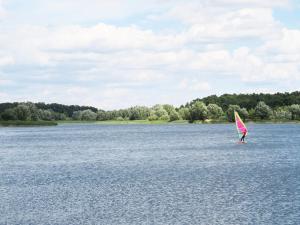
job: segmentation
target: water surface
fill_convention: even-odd
[[[79,125],[73,124],[54,127],[29,127],[0,128],[0,224],[166,224],[182,224],[229,225],[258,224],[298,225],[300,220],[300,126],[291,124],[269,125],[249,125],[248,144],[237,144],[234,125]]]

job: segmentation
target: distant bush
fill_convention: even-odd
[[[272,113],[272,109],[269,106],[265,104],[266,103],[262,101],[260,102],[259,102],[255,108],[255,116],[260,119],[267,120],[265,119],[270,119],[270,116],[271,118],[273,111]]]

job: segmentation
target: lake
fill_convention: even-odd
[[[161,224],[246,225],[298,225],[300,220],[300,124],[248,124],[249,134],[246,139],[248,144],[238,144],[234,124],[211,125],[114,125],[70,124],[53,127],[18,127],[0,128],[0,224],[44,224]]]

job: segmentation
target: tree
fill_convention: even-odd
[[[172,121],[179,120],[180,118],[179,114],[177,112],[174,107],[175,106],[173,106],[169,104],[164,104],[163,107],[163,109],[167,112],[170,119],[168,120]]]
[[[201,101],[197,101],[191,106],[190,111],[191,117],[191,121],[200,120],[204,120],[208,118],[208,111],[206,105]]]
[[[30,120],[31,116],[30,110],[28,106],[24,104],[19,104],[16,108],[15,106],[15,111],[17,119],[20,120]]]
[[[129,120],[130,114],[130,113],[129,109],[122,109],[118,110],[118,117],[122,117],[124,121],[125,120]]]
[[[273,118],[279,120],[291,120],[292,118],[292,114],[287,107],[281,107],[277,108],[277,109],[273,111]]]
[[[226,110],[226,115],[229,122],[234,122],[235,120],[234,111],[238,112],[238,113],[243,120],[246,120],[249,116],[248,111],[244,108],[242,108],[238,105],[229,105],[227,112]]]
[[[217,104],[222,107],[223,111],[227,111],[229,107],[229,105],[238,105],[242,108],[246,108],[248,110],[255,108],[258,103],[258,102],[263,101],[268,105],[273,108],[275,108],[283,106],[288,106],[294,104],[300,104],[300,91],[295,91],[297,92],[285,93],[265,94],[259,93],[261,94],[252,93],[254,94],[224,94],[220,96],[219,97],[214,95],[210,96],[200,99],[196,99],[191,102],[191,104],[196,101],[202,101],[206,104],[208,104],[212,103]]]
[[[269,119],[272,115],[272,110],[269,106],[265,104],[266,103],[262,101],[260,102],[259,102],[255,108],[255,116],[260,119]]]
[[[255,109],[253,108],[249,110],[249,118],[253,120],[255,119]]]
[[[89,121],[96,120],[97,116],[97,113],[96,113],[89,109],[81,111],[80,119],[83,120]]]
[[[170,112],[169,117],[170,118],[169,121],[175,121],[180,119],[180,117],[178,113],[177,113],[175,109],[174,109]]]
[[[169,104],[165,104],[161,106],[163,106],[163,110],[164,108],[167,112],[169,116],[170,115],[172,111],[173,113],[175,110],[174,106],[173,106]]]
[[[117,117],[116,120],[119,121],[124,121],[124,118],[120,116],[121,117]]]
[[[288,108],[292,116],[292,120],[299,120],[300,118],[300,105],[298,104],[294,104],[288,107]]]
[[[132,120],[142,120],[147,119],[150,115],[150,109],[148,107],[142,106],[134,106],[136,107],[132,107],[128,109],[129,113],[129,119]]]
[[[246,108],[241,108],[240,111],[238,111],[239,114],[242,119],[245,120],[249,118],[249,114]]]
[[[180,117],[184,120],[191,120],[191,116],[189,108],[185,107],[181,107],[183,108],[180,108],[178,112]]]
[[[166,121],[170,121],[170,118],[168,114],[162,116],[158,119]]]
[[[17,116],[16,113],[15,108],[7,108],[9,109],[5,109],[5,111],[1,114],[1,118],[4,120],[17,120]]]
[[[53,116],[54,112],[51,110],[39,110],[39,117],[40,119],[49,121],[54,119],[54,114]]]
[[[54,120],[66,120],[67,118],[65,114],[63,113],[58,113],[54,112],[53,115]]]
[[[150,116],[148,118],[149,122],[150,121],[158,120],[158,116],[156,115],[154,110],[151,110],[150,112]]]
[[[99,110],[97,113],[97,120],[102,121],[108,120],[107,113],[103,110]]]
[[[80,111],[74,111],[72,115],[72,119],[75,120],[81,120],[81,116],[82,112]]]
[[[106,112],[106,117],[107,119],[105,120],[112,120],[116,118],[114,115],[114,111],[106,111],[105,114]]]
[[[221,107],[220,107],[216,104],[210,104],[207,106],[208,112],[208,118],[213,119],[218,119],[222,116],[223,116],[224,113]]]
[[[152,115],[149,116],[151,116],[155,115],[158,119],[163,120],[168,120],[165,118],[169,117],[168,112],[164,109],[162,105],[156,105],[152,107]]]
[[[27,102],[23,104],[25,105],[29,108],[30,114],[30,120],[36,121],[40,119],[39,110],[34,103],[30,102]]]

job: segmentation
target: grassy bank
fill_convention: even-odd
[[[18,120],[14,121],[0,121],[0,126],[53,126],[57,125],[57,123],[53,121],[21,121]]]
[[[296,120],[253,120],[249,121],[246,121],[246,123],[250,123],[263,124],[300,124],[300,121]]]
[[[170,122],[162,120],[148,121],[150,120],[122,120],[124,121],[117,120],[97,121],[88,121],[68,120],[64,120],[62,121],[56,121],[56,123],[61,124],[88,124],[109,125],[117,125],[138,124],[146,124],[144,125],[151,124],[155,125],[170,124],[189,124],[189,121],[185,120],[179,120]],[[248,123],[264,124],[271,123],[300,123],[300,121],[296,121],[278,120],[257,120],[255,121],[249,120],[245,122]],[[229,124],[231,123],[226,120],[210,120],[200,121],[198,120],[193,122],[193,124]]]
[[[109,125],[120,125],[125,124],[123,125],[130,124],[157,124],[155,125],[162,124],[186,124],[189,122],[185,120],[180,120],[171,122],[160,120],[151,121],[147,120],[125,120],[121,121],[117,120],[99,121],[78,121],[70,120],[66,120],[64,121],[55,121],[59,124],[90,124]]]
[[[190,123],[186,120],[179,120],[170,122],[162,120],[148,121],[150,120],[127,120],[121,121],[117,120],[99,121],[88,121],[68,120],[65,120],[61,121],[0,121],[0,126],[54,126],[60,124],[87,124],[110,125],[120,125],[137,124],[152,125],[175,124],[188,124]],[[246,123],[266,124],[283,123],[291,123],[300,124],[300,121],[296,121],[276,120],[259,120],[255,121],[246,121]],[[229,124],[230,122],[223,120],[208,120],[204,121],[194,121],[193,124]]]

